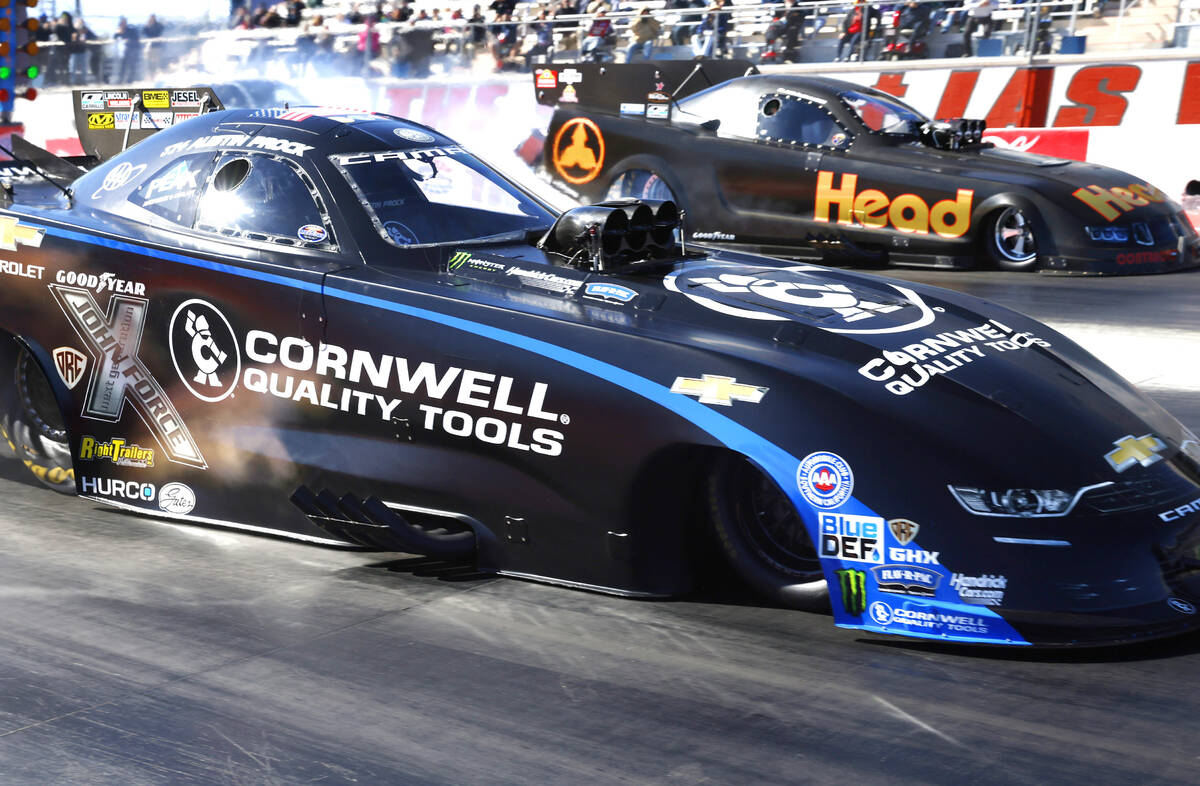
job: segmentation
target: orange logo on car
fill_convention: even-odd
[[[567,182],[576,185],[580,185],[590,182],[598,176],[603,166],[605,154],[605,146],[603,136],[594,122],[586,118],[573,118],[565,123],[555,136],[552,147],[552,161],[557,172]]]
[[[1105,188],[1094,184],[1075,190],[1072,194],[1082,201],[1108,221],[1111,222],[1125,212],[1152,203],[1160,203],[1166,200],[1166,195],[1158,189],[1148,184],[1133,183],[1126,188],[1120,187]]]
[[[930,205],[917,194],[902,194],[892,199],[877,189],[857,190],[858,175],[844,174],[837,189],[833,184],[834,172],[819,170],[815,196],[814,221],[829,223],[831,211],[836,210],[836,222],[840,224],[856,224],[869,228],[886,228],[889,223],[902,233],[927,234],[931,231],[944,238],[958,238],[966,233],[970,226],[973,189],[958,189],[955,198],[942,200]]]

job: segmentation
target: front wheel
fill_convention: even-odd
[[[618,175],[613,181],[606,194],[605,199],[616,199],[629,198],[655,200],[668,200],[678,204],[676,197],[672,189],[661,175],[651,170],[637,169],[629,169]]]
[[[16,456],[43,485],[63,494],[75,494],[75,481],[66,426],[58,407],[52,387],[37,361],[26,349],[10,339],[11,344],[3,353],[5,372],[0,384],[0,435]]]
[[[1036,269],[1037,264],[1037,247],[1033,227],[1033,221],[1019,208],[1010,206],[998,212],[989,223],[985,239],[986,247],[991,261],[1002,270],[1025,271]]]
[[[716,459],[708,475],[706,485],[707,507],[711,525],[723,551],[736,571],[748,584],[776,602],[796,608],[824,611],[829,609],[829,594],[817,554],[804,523],[792,502],[768,476],[744,458],[730,454]]]

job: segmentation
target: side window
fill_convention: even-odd
[[[129,201],[173,223],[186,227],[192,227],[199,193],[211,169],[216,154],[211,152],[180,157],[156,172],[129,195]]]
[[[197,230],[258,241],[298,247],[336,250],[336,243],[326,210],[311,177],[287,159],[257,153],[227,152],[219,158],[198,205],[195,226]]]
[[[719,137],[728,138],[755,139],[757,93],[736,85],[719,85],[696,94],[681,102],[679,108],[673,110],[673,118],[678,122],[697,124],[713,120],[721,120],[716,132]]]
[[[758,114],[757,137],[765,141],[799,145],[813,145],[831,147],[839,147],[845,143],[847,136],[842,128],[827,111],[811,102],[780,94],[766,94],[761,98]]]

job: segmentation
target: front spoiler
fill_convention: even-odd
[[[1102,257],[1099,253],[1091,256],[1054,256],[1044,259],[1039,269],[1040,273],[1050,275],[1115,276],[1166,273],[1200,267],[1200,237],[1189,240],[1182,238],[1178,249],[1165,249],[1138,251],[1106,252]]]

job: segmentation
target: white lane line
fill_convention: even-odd
[[[919,728],[932,734],[944,741],[959,747],[965,748],[966,746],[951,737],[912,715],[906,712],[887,700],[877,695],[871,696],[895,717],[910,722]]]

